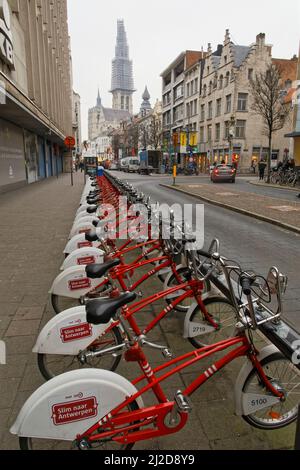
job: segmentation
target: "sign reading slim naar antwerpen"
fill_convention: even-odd
[[[9,6],[7,0],[0,0],[0,56],[3,61],[10,67],[8,68],[14,69],[14,61],[13,44],[11,26],[11,16]]]

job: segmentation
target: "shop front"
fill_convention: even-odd
[[[22,186],[26,184],[26,173],[25,164],[24,145],[23,130],[11,123],[0,119],[0,192],[2,192]]]

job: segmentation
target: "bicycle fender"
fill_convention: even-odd
[[[75,222],[71,230],[70,234],[69,239],[73,238],[76,234],[83,233],[91,229],[95,228],[93,224],[93,222],[99,222],[99,218],[91,216],[86,216],[88,217],[85,217],[79,221]]]
[[[74,224],[80,221],[84,218],[89,217],[91,217],[91,213],[90,215],[87,211],[84,211],[80,212],[80,213],[76,215],[74,222]]]
[[[49,292],[51,294],[63,296],[78,299],[86,294],[92,290],[98,285],[102,282],[103,278],[95,279],[88,279],[86,272],[86,266],[71,266],[60,273],[55,279],[51,288]]]
[[[63,253],[68,255],[72,253],[74,251],[80,248],[86,247],[90,247],[95,246],[95,247],[99,246],[99,242],[98,241],[94,242],[88,242],[85,237],[85,233],[81,233],[81,234],[76,235],[70,240],[68,242],[63,252]]]
[[[74,441],[77,435],[86,432],[91,426],[99,421],[128,397],[133,395],[138,391],[127,379],[113,372],[99,369],[82,369],[68,372],[56,377],[44,384],[35,391],[24,404],[15,422],[9,431],[13,434],[22,437],[53,439],[68,441]],[[144,407],[142,399],[138,397],[137,402],[140,407]]]
[[[86,311],[85,306],[78,306],[64,311],[52,318],[44,327],[40,332],[32,352],[36,353],[53,354],[59,354],[77,356],[80,352],[84,350],[105,332],[109,325],[93,325],[88,323],[86,317]]]
[[[86,211],[89,206],[88,204],[85,204],[81,205],[78,209],[76,213],[76,216],[83,212],[87,212]]]
[[[83,265],[96,264],[100,264],[104,263],[104,251],[101,250],[95,247],[89,247],[85,248],[81,248],[76,250],[69,254],[69,255],[64,261],[60,269],[64,270],[72,266]]]
[[[195,337],[200,335],[201,334],[206,334],[206,333],[214,331],[214,328],[206,324],[207,323],[193,322],[192,323],[191,318],[194,312],[198,307],[198,305],[195,301],[190,307],[185,317],[183,331],[183,338],[185,339]],[[211,293],[208,292],[201,295],[203,301],[211,296]],[[198,329],[201,328],[201,330]]]
[[[235,414],[238,416],[246,415],[250,413],[247,405],[246,394],[242,392],[244,385],[246,379],[253,368],[252,364],[248,359],[242,367],[236,380],[235,385],[234,391],[235,405]],[[260,361],[273,354],[280,351],[273,345],[268,345],[261,350],[258,356],[259,361]],[[279,400],[275,397],[270,396],[270,399],[274,399],[274,404]]]

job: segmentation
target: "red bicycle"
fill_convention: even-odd
[[[136,362],[143,373],[131,383],[123,377],[109,371],[94,369],[68,372],[44,384],[28,399],[11,429],[12,433],[19,436],[21,450],[77,448],[81,450],[98,449],[131,449],[136,442],[160,437],[178,432],[185,426],[192,408],[190,398],[197,390],[236,358],[243,357],[247,359],[237,378],[235,389],[236,414],[240,415],[251,425],[266,430],[282,428],[295,420],[297,416],[300,381],[298,369],[272,345],[258,352],[251,333],[262,322],[274,321],[280,317],[280,311],[272,312],[267,306],[262,314],[263,302],[257,298],[253,298],[253,290],[261,276],[240,272],[239,281],[244,296],[243,303],[235,302],[237,318],[236,333],[234,337],[183,355],[153,369],[149,363],[143,349],[144,346],[162,349],[162,347],[147,342],[143,335],[136,337],[117,313],[118,308],[132,299],[133,294],[125,294],[119,299],[111,300],[109,309],[104,311],[99,301],[90,319],[96,324],[107,322],[108,317],[118,318],[126,332],[126,338],[124,342],[125,358],[127,362]],[[178,389],[172,398],[162,388],[163,382],[175,374],[223,351],[225,356],[212,361],[183,391]],[[277,298],[281,299],[282,282],[277,270],[273,267],[267,281],[261,289],[264,295],[276,292]],[[156,402],[146,407],[142,401],[143,394],[152,391]],[[130,316],[127,320],[131,329],[136,327]],[[224,269],[228,271],[234,267],[227,265]],[[257,317],[257,304],[261,309]],[[147,383],[137,389],[143,382]],[[235,271],[240,269],[236,264]]]

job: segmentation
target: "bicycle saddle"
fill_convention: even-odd
[[[85,234],[85,239],[90,242],[95,242],[99,241],[99,238],[95,230],[91,230]]]
[[[96,279],[101,277],[114,267],[118,266],[120,263],[120,259],[114,259],[102,264],[91,264],[86,266],[86,273],[88,278],[92,279]]]
[[[90,205],[86,210],[88,214],[92,214],[96,212],[98,207],[97,205]]]
[[[122,307],[136,299],[136,294],[133,292],[127,292],[114,299],[97,299],[89,301],[86,306],[87,322],[95,325],[106,324],[113,318],[116,313],[118,309]]]

